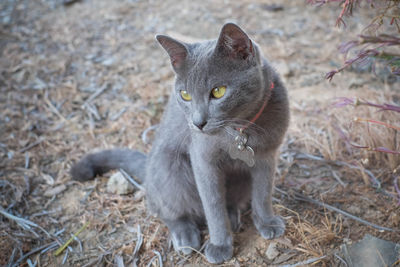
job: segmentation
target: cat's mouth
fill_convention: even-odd
[[[199,127],[195,125],[191,122],[190,121],[189,126],[190,130],[195,133],[198,133],[208,135],[214,135],[218,133],[221,130],[220,127],[216,127],[209,123],[208,123],[202,127]]]

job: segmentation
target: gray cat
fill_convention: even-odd
[[[176,75],[175,85],[159,127],[149,156],[127,149],[108,150],[86,156],[71,169],[72,178],[79,180],[88,180],[113,168],[121,168],[138,178],[143,184],[146,191],[149,210],[160,217],[168,227],[176,250],[188,254],[194,249],[199,249],[201,243],[199,226],[206,223],[209,231],[210,239],[205,249],[205,255],[210,263],[220,263],[230,259],[233,253],[232,234],[239,226],[239,212],[251,201],[253,222],[260,234],[268,240],[284,234],[285,225],[282,219],[273,213],[271,201],[277,152],[288,126],[289,114],[287,92],[279,77],[262,56],[259,48],[237,25],[230,23],[223,26],[218,40],[189,44],[161,35],[155,37],[169,55]]]

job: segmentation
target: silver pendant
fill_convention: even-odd
[[[253,167],[255,164],[254,155],[254,151],[250,146],[246,145],[248,140],[248,136],[244,133],[243,134],[243,129],[240,129],[239,133],[240,134],[235,137],[234,142],[230,145],[229,150],[229,154],[232,159],[238,159],[246,163],[249,167]]]

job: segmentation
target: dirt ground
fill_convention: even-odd
[[[167,55],[157,44],[154,37],[156,33],[167,34],[187,42],[216,38],[222,25],[229,21],[239,24],[260,46],[264,54],[283,77],[289,91],[292,117],[289,131],[282,148],[277,176],[274,209],[288,222],[285,236],[273,241],[260,238],[252,224],[249,212],[242,214],[242,228],[234,237],[234,258],[222,266],[272,266],[297,263],[309,259],[323,257],[314,262],[315,266],[339,266],[343,264],[338,253],[339,245],[354,243],[366,234],[399,243],[400,232],[381,231],[323,207],[296,199],[296,192],[322,203],[329,204],[375,224],[398,230],[400,225],[400,207],[394,185],[393,170],[400,165],[399,155],[383,155],[347,147],[335,129],[338,124],[359,141],[361,135],[379,130],[362,128],[351,123],[353,116],[384,118],[396,122],[391,116],[362,107],[356,109],[352,107],[336,108],[331,105],[336,97],[361,97],[375,102],[400,104],[400,80],[383,68],[378,68],[375,76],[364,68],[353,68],[338,75],[330,83],[324,79],[325,73],[342,65],[343,57],[337,52],[337,44],[349,40],[363,29],[371,14],[368,9],[355,18],[346,18],[346,30],[334,27],[339,10],[336,6],[315,7],[300,1],[281,0],[197,1],[84,0],[65,6],[61,0],[2,0],[0,4],[0,209],[19,218],[27,219],[43,228],[50,236],[35,226],[25,229],[13,219],[0,215],[0,266],[16,264],[23,266],[36,262],[38,266],[143,266],[209,266],[201,251],[188,256],[179,255],[172,250],[166,226],[146,213],[144,193],[139,191],[124,196],[106,192],[108,174],[92,182],[82,183],[72,181],[68,172],[72,164],[88,152],[98,149],[117,147],[128,147],[148,152],[151,146],[142,142],[141,135],[145,129],[158,123],[173,83],[173,75]],[[394,142],[394,149],[400,149],[395,132],[386,129],[370,143]],[[86,222],[90,223],[60,256],[54,256],[55,249],[65,242]],[[271,258],[267,249],[276,245],[277,255]],[[370,173],[379,181],[380,187],[372,182]],[[204,230],[203,241],[209,238]]]

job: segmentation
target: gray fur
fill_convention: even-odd
[[[190,44],[179,42],[169,37],[158,35],[157,39],[170,56],[172,65],[176,75],[175,86],[158,129],[152,149],[146,160],[142,153],[125,150],[116,152],[108,151],[89,155],[72,168],[72,174],[75,179],[88,179],[113,167],[118,168],[122,166],[118,161],[124,162],[127,171],[144,181],[149,210],[160,217],[169,228],[175,249],[187,254],[191,251],[189,247],[196,249],[200,248],[200,233],[197,226],[207,222],[210,240],[204,252],[210,263],[220,263],[232,258],[232,230],[237,230],[239,223],[239,210],[251,203],[253,220],[257,229],[264,238],[271,239],[283,234],[285,227],[283,220],[273,213],[271,201],[277,151],[281,143],[287,128],[289,119],[288,102],[286,90],[278,76],[261,54],[256,44],[236,25],[228,23],[222,29],[218,40]],[[269,102],[255,123],[244,130],[249,137],[248,143],[255,151],[255,166],[249,167],[241,160],[232,160],[228,154],[228,150],[238,132],[236,128],[246,126],[260,109],[266,98]],[[219,99],[210,98],[211,89],[223,85],[227,88],[225,96]],[[192,101],[184,101],[180,96],[180,90],[187,90],[192,96]],[[97,170],[94,166],[106,166]],[[146,173],[142,172],[146,162]],[[270,86],[273,81],[274,87],[271,91]]]

